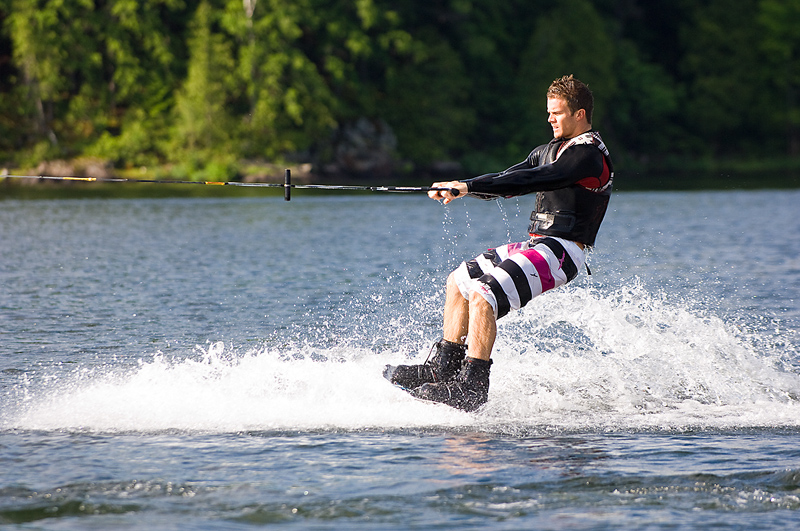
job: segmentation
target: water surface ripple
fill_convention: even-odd
[[[617,193],[589,263],[593,272],[501,321],[488,405],[472,415],[415,400],[381,379],[383,364],[423,359],[440,333],[443,279],[461,260],[502,242],[524,237],[531,198],[485,202],[469,199],[443,207],[420,196],[380,195],[271,198],[2,201],[0,227],[0,526],[11,529],[249,529],[263,526],[326,529],[673,529],[677,528],[784,529],[800,525],[800,307],[800,219],[796,215],[800,191]],[[764,214],[770,223],[754,223],[753,212]]]

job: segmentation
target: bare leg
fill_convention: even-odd
[[[469,306],[469,336],[468,340],[469,348],[468,356],[472,358],[476,358],[484,360],[489,360],[496,337],[497,329],[493,310],[490,304],[477,292],[472,292],[470,297]]]
[[[478,293],[472,292],[468,302],[457,292],[458,297],[463,302],[456,304],[453,290],[449,287],[455,283],[448,282],[448,300],[451,304],[446,306],[445,330],[458,330],[457,334],[462,334],[465,329],[463,318],[468,317],[468,353],[461,363],[460,371],[453,379],[426,383],[409,391],[414,397],[445,404],[466,411],[474,411],[487,402],[488,398],[490,368],[492,364],[490,357],[492,348],[496,337],[496,322],[492,306]]]
[[[447,382],[452,380],[459,375],[463,367],[463,362],[467,354],[465,344],[468,333],[470,310],[469,301],[463,297],[455,281],[453,274],[448,277],[447,282],[443,332],[444,341],[437,342],[432,349],[428,357],[423,364],[411,365],[387,365],[384,370],[384,377],[393,383],[409,390],[430,384]],[[436,354],[431,357],[435,349]]]
[[[448,277],[446,291],[446,300],[444,310],[444,315],[443,336],[445,340],[455,343],[464,344],[467,338],[469,326],[470,308],[469,302],[462,295],[454,279],[453,272]]]

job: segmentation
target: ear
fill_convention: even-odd
[[[586,112],[585,109],[581,108],[576,111],[574,117],[575,115],[576,120],[585,120],[586,116]]]

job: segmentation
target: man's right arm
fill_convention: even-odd
[[[544,144],[535,148],[524,161],[512,166],[501,172],[486,174],[472,178],[459,181],[441,182],[433,183],[432,188],[447,188],[454,189],[459,191],[459,195],[455,196],[445,191],[440,192],[434,191],[428,192],[429,197],[438,200],[442,200],[445,205],[457,197],[465,197],[468,193],[469,183],[476,180],[491,181],[495,178],[507,174],[512,174],[521,170],[528,170],[536,167],[541,164],[541,158],[549,144]],[[491,194],[474,192],[469,194],[475,197],[486,200],[491,200],[500,196],[497,194]]]
[[[603,156],[596,146],[590,145],[577,145],[568,148],[556,162],[532,167],[528,165],[518,165],[499,174],[489,174],[465,181],[468,186],[468,191],[472,195],[486,194],[490,195],[511,197],[534,192],[560,189],[573,184],[582,179],[600,176],[603,170]]]
[[[492,181],[496,178],[508,174],[512,174],[519,171],[529,170],[538,166],[542,163],[541,158],[549,144],[543,144],[534,149],[525,160],[514,165],[501,172],[486,174],[472,178],[460,181],[466,183],[479,180],[484,181]],[[497,194],[489,194],[474,192],[470,192],[470,195],[485,200],[490,200],[500,196]],[[472,187],[468,184],[470,188]]]

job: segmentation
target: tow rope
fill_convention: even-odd
[[[220,186],[284,188],[284,201],[291,201],[291,189],[306,189],[385,192],[408,193],[436,191],[448,191],[456,197],[461,193],[455,188],[395,186],[369,186],[347,185],[303,184],[292,184],[291,179],[291,170],[285,169],[284,183],[271,183],[255,182],[251,183],[235,181],[200,181],[157,179],[143,179],[116,177],[49,176],[45,175],[0,175],[0,179],[5,178],[87,182],[110,183],[169,184]]]

